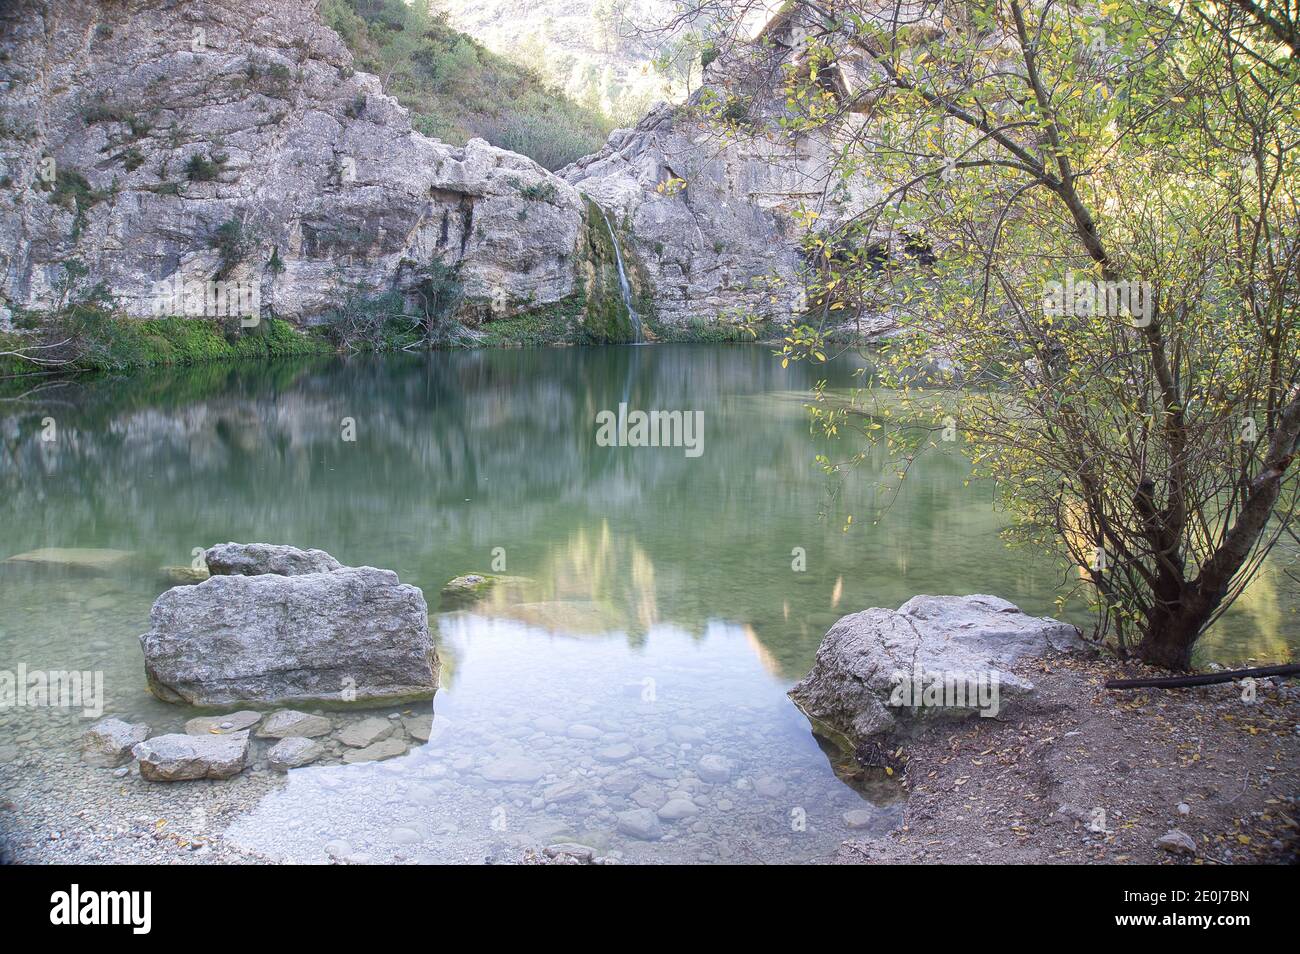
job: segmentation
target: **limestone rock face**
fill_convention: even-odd
[[[760,134],[725,143],[697,113],[700,97],[681,105],[659,104],[633,129],[614,130],[603,149],[560,170],[559,174],[606,209],[638,266],[630,271],[653,295],[654,314],[664,325],[682,325],[694,318],[726,318],[749,314],[780,319],[806,308],[804,261],[800,246],[801,228],[794,214],[827,176],[834,140],[821,136],[784,137]],[[847,192],[833,197],[818,224],[830,228],[862,207],[863,195]],[[772,121],[775,113],[769,108],[756,117],[759,123]],[[771,96],[770,90],[757,90],[755,100]]]
[[[525,157],[474,140],[457,148],[413,132],[406,110],[382,91],[378,77],[355,70],[343,41],[319,20],[316,0],[149,0],[128,4],[85,3],[74,0],[17,0],[0,10],[0,80],[6,90],[3,129],[0,133],[0,174],[10,183],[0,195],[0,316],[16,306],[44,308],[53,304],[64,260],[74,256],[89,266],[88,284],[103,280],[129,314],[152,316],[159,309],[159,282],[237,280],[258,288],[261,311],[303,320],[319,316],[356,287],[378,292],[411,288],[421,267],[435,261],[459,268],[467,310],[488,318],[562,300],[575,291],[575,255],[584,214],[575,189]]]
[[[1032,683],[1008,670],[1019,662],[1054,652],[1073,651],[1086,647],[1076,627],[1060,620],[1030,617],[1006,600],[987,595],[914,597],[897,610],[873,608],[841,618],[828,632],[820,645],[812,671],[789,691],[791,697],[821,733],[859,748],[919,731],[935,720],[999,714],[1034,696]],[[956,686],[963,686],[963,696],[956,696]],[[945,696],[948,681],[955,689]]]
[[[295,547],[265,544],[240,544],[232,542],[208,548],[205,552],[205,562],[211,575],[251,575],[269,574],[292,576],[310,573],[331,572],[341,568],[343,564],[323,550],[302,550]]]
[[[134,747],[133,754],[139,760],[141,776],[150,781],[168,782],[201,779],[225,779],[238,774],[243,769],[249,748],[248,731],[223,735],[194,736],[185,734],[173,734],[158,736],[141,742]]]
[[[368,567],[344,567],[334,571],[285,576],[269,573],[251,576],[215,575],[201,584],[173,588],[156,599],[150,615],[151,630],[140,637],[149,687],[162,700],[213,707],[245,702],[276,704],[326,700],[349,703],[384,702],[431,696],[437,685],[437,659],[428,625],[428,607],[419,588],[401,584],[394,572]],[[299,727],[292,734],[310,734]]]

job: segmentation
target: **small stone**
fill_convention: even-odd
[[[140,761],[140,775],[148,781],[167,782],[200,779],[224,779],[238,774],[244,768],[249,746],[248,731],[244,731],[223,735],[194,736],[183,734],[171,734],[159,736],[140,742],[133,749],[133,756]]]
[[[145,724],[130,724],[115,718],[106,718],[92,725],[81,738],[82,758],[87,764],[99,767],[114,768],[130,760],[133,748],[148,737],[151,728]]]
[[[550,845],[543,849],[546,857],[555,858],[562,856],[572,857],[584,862],[590,862],[596,855],[595,849],[578,843],[567,842]]]
[[[128,566],[136,558],[133,552],[110,549],[82,548],[44,548],[8,557],[2,562],[6,564],[22,564],[30,566],[66,570],[90,574],[108,574]]]
[[[704,741],[706,735],[704,731],[696,727],[684,725],[673,725],[668,731],[670,738],[677,743],[685,743],[696,744]]]
[[[363,748],[356,748],[350,749],[343,754],[342,759],[345,763],[352,764],[369,761],[381,761],[400,756],[405,754],[407,750],[407,744],[400,739],[388,738]]]
[[[772,776],[764,776],[755,780],[754,789],[757,794],[765,798],[779,798],[786,792],[786,785],[784,781]]]
[[[269,714],[255,734],[260,738],[281,738],[296,737],[315,738],[329,733],[332,729],[332,723],[328,718],[289,709],[280,709]]]
[[[690,817],[698,814],[700,810],[692,801],[684,798],[672,798],[659,808],[657,815],[660,820],[672,821]]]
[[[602,761],[613,763],[626,761],[636,755],[636,750],[634,746],[628,743],[619,743],[599,750],[596,754],[596,758]]]
[[[667,794],[663,787],[656,784],[643,784],[632,792],[630,796],[632,801],[640,807],[645,808],[656,809],[666,801]]]
[[[339,740],[345,745],[356,748],[364,748],[386,739],[393,735],[395,727],[389,720],[371,717],[347,726],[339,735]]]
[[[1155,841],[1154,846],[1173,854],[1193,856],[1197,855],[1197,846],[1195,840],[1188,834],[1176,828],[1170,830]]]
[[[325,844],[323,849],[327,856],[339,861],[344,860],[353,854],[353,850],[349,843],[343,840],[334,840]]]
[[[448,581],[439,592],[439,609],[443,612],[471,607],[486,597],[496,588],[500,588],[517,592],[527,589],[533,581],[526,578],[484,574],[466,574]]]
[[[261,720],[263,714],[249,710],[243,710],[226,715],[197,717],[189,720],[185,723],[185,732],[190,735],[227,734],[252,728]]]
[[[563,803],[581,797],[589,790],[587,784],[582,780],[576,777],[570,777],[554,783],[542,790],[541,797],[546,804]]]
[[[730,779],[732,771],[730,760],[718,755],[710,754],[701,758],[697,766],[697,773],[703,781],[714,784],[724,783]]]
[[[196,585],[205,581],[210,577],[210,573],[206,566],[196,569],[190,566],[162,566],[159,571],[160,578],[164,584],[169,586],[184,585]]]
[[[558,734],[564,731],[565,727],[564,721],[554,716],[544,715],[537,718],[533,724],[536,729],[541,732],[552,735]]]
[[[390,838],[395,844],[404,845],[416,844],[424,841],[427,837],[420,827],[412,825],[395,827],[390,834]]]
[[[593,726],[585,724],[575,724],[570,726],[567,731],[567,735],[572,738],[583,740],[591,740],[599,738],[602,734],[601,730]]]
[[[504,783],[532,783],[546,775],[550,768],[542,763],[523,756],[507,756],[489,761],[479,771],[479,775],[488,781]]]
[[[1190,814],[1190,805],[1184,802],[1177,803],[1177,810],[1179,814],[1185,816]]]
[[[860,830],[870,827],[874,818],[874,814],[870,811],[861,809],[855,809],[843,813],[842,818],[846,826],[851,830]]]
[[[305,737],[287,737],[276,743],[267,753],[267,764],[273,770],[283,772],[312,763],[324,754],[323,746]]]
[[[434,715],[430,713],[425,715],[405,717],[402,721],[407,734],[416,741],[423,742],[428,742],[433,732]]]
[[[659,840],[663,833],[657,815],[648,809],[641,808],[617,813],[617,828],[619,832],[640,840],[653,841]]]

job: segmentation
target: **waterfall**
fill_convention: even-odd
[[[639,343],[643,341],[643,336],[641,319],[634,307],[629,283],[626,275],[623,258],[621,252],[619,242],[611,223],[603,208],[596,203],[591,203],[597,206],[604,221],[610,236],[614,251],[622,300],[628,312],[633,332],[633,341]]]

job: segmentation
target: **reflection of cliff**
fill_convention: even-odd
[[[692,468],[679,452],[628,456],[594,446],[594,413],[624,400],[641,407],[692,407],[714,416],[728,392],[761,390],[772,383],[772,362],[758,349],[729,349],[743,361],[681,349],[612,349],[594,361],[575,351],[482,352],[310,364],[291,376],[275,365],[223,368],[205,391],[195,394],[188,376],[214,373],[215,367],[189,369],[153,382],[98,382],[73,388],[55,403],[38,399],[0,409],[0,486],[10,507],[41,503],[47,489],[27,478],[52,466],[78,483],[79,496],[91,503],[110,498],[116,507],[140,493],[133,519],[173,515],[154,508],[159,493],[186,496],[198,508],[218,490],[242,497],[247,507],[282,506],[281,491],[345,483],[351,507],[380,509],[417,496],[458,501],[491,493],[494,504],[511,506],[513,519],[525,519],[536,502],[567,498],[586,503],[630,504],[659,479],[682,479],[688,470],[720,477],[724,474],[707,466]],[[53,448],[40,441],[43,418],[55,416],[60,436]],[[731,434],[711,428],[711,441],[763,440],[750,430]],[[344,418],[355,420],[356,442],[342,440]],[[475,518],[440,512],[439,522]],[[151,485],[137,479],[141,472],[153,475]],[[729,456],[718,450],[715,465]]]
[[[848,366],[780,368],[764,347],[658,347],[495,351],[185,369],[172,375],[80,384],[0,407],[0,556],[40,546],[104,546],[141,551],[162,563],[188,562],[191,548],[231,539],[276,541],[325,548],[347,563],[390,567],[431,595],[448,579],[473,570],[533,578],[538,588],[510,603],[561,603],[638,642],[658,623],[671,623],[701,637],[717,619],[748,626],[767,665],[792,678],[802,674],[827,627],[841,614],[869,606],[897,606],[916,593],[997,592],[1034,613],[1048,614],[1060,576],[1048,561],[1007,553],[996,535],[1002,524],[987,486],[964,487],[965,462],[940,455],[918,462],[904,490],[875,525],[876,486],[890,471],[875,457],[839,484],[828,484],[812,461],[824,442],[811,435],[795,394],[819,377],[847,385]],[[680,448],[608,448],[595,445],[595,413],[622,403],[641,409],[703,410],[705,417],[704,455],[690,460]],[[1267,610],[1294,595],[1261,592],[1251,618],[1275,635],[1287,620]],[[57,420],[58,442],[41,442],[43,418]],[[554,623],[556,608],[535,606],[526,613]],[[791,568],[796,546],[806,551],[806,570]],[[343,441],[344,418],[355,421],[356,442]],[[845,513],[856,515],[852,532],[841,532]],[[494,568],[492,553],[500,549],[508,565]]]

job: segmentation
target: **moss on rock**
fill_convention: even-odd
[[[508,589],[512,591],[526,590],[533,585],[534,581],[528,578],[488,574],[465,574],[451,580],[442,587],[439,594],[439,611],[448,611],[470,607],[484,599],[489,593],[498,588]]]

